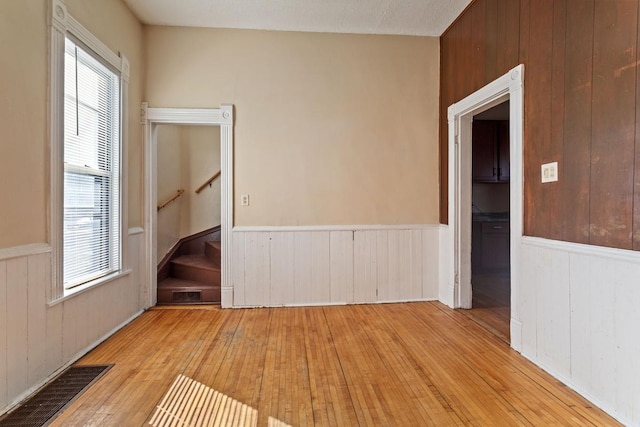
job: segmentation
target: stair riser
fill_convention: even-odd
[[[172,264],[172,276],[179,279],[200,282],[211,285],[220,286],[220,271],[208,269],[198,267],[180,264]]]
[[[186,290],[180,289],[176,290],[170,289],[158,289],[158,304],[172,304],[195,303],[220,303],[220,289],[206,289],[199,291],[199,298],[197,299],[190,298],[186,301],[184,297],[184,292],[197,292],[193,290]]]

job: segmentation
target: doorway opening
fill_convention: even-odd
[[[472,220],[471,273],[472,299],[471,309],[465,312],[468,316],[503,340],[509,343],[510,327],[511,290],[510,285],[510,205],[509,112],[509,101],[505,101],[483,112],[473,116],[472,131]]]
[[[158,174],[163,172],[158,170],[158,126],[165,125],[213,126],[219,127],[220,173],[220,208],[219,217],[220,227],[219,231],[220,239],[220,303],[223,308],[233,306],[233,289],[231,281],[231,236],[233,212],[232,194],[233,182],[233,105],[223,105],[218,109],[158,108],[150,108],[144,102],[141,108],[142,122],[144,126],[145,144],[145,222],[145,275],[147,286],[142,286],[140,298],[145,301],[147,307],[155,305],[157,301],[158,233],[158,194],[157,186]],[[212,217],[219,216],[212,213]]]
[[[448,108],[448,182],[448,237],[449,253],[447,269],[448,280],[441,285],[441,300],[452,307],[469,309],[473,307],[472,266],[473,180],[472,174],[473,156],[473,129],[474,117],[508,101],[508,111],[509,159],[508,184],[491,184],[508,186],[508,251],[509,268],[507,274],[509,281],[509,343],[517,351],[521,350],[522,325],[520,319],[520,284],[519,280],[520,260],[520,246],[522,235],[523,181],[522,151],[524,98],[523,94],[524,66],[520,64],[507,73]],[[488,246],[495,248],[496,243],[494,238],[493,244]],[[489,242],[494,237],[489,235]],[[489,255],[494,255],[495,249]]]

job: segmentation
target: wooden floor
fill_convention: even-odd
[[[614,420],[513,351],[500,339],[463,314],[434,303],[419,303],[297,308],[223,310],[208,306],[189,308],[155,308],[146,313],[80,360],[78,364],[116,363],[114,367],[61,415],[52,426],[147,426],[160,405],[160,414],[177,413],[181,405],[188,408],[182,414],[210,416],[213,403],[205,405],[203,396],[216,396],[216,408],[231,407],[229,401],[242,407],[242,417],[256,421],[258,425],[378,426],[475,425],[485,426],[514,425],[618,425]],[[193,389],[170,388],[176,379],[197,384]],[[181,404],[173,404],[175,396],[184,398]],[[228,425],[244,425],[236,418]]]
[[[472,309],[468,310],[462,310],[461,312],[485,328],[489,330],[508,344],[510,340],[510,278],[508,272],[505,273],[491,274],[474,274],[472,277]]]

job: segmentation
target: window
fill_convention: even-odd
[[[49,299],[54,302],[99,284],[106,283],[128,273],[122,262],[126,259],[125,231],[126,215],[126,139],[127,95],[129,68],[126,58],[113,52],[68,13],[63,0],[51,0],[51,9],[49,123],[51,146],[51,164],[50,235],[52,251],[52,281]]]
[[[119,270],[120,266],[119,156],[120,152],[120,91],[119,76],[81,45],[70,37],[66,37],[64,68],[64,154],[63,215],[63,280],[65,289],[87,282]]]

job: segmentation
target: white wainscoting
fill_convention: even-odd
[[[319,305],[434,300],[438,300],[440,225],[433,225],[284,227],[237,227],[233,229],[232,246],[232,259],[233,307]]]
[[[640,427],[640,253],[536,238],[523,237],[522,241],[521,292],[522,354],[583,395],[595,404],[625,424]]]
[[[128,258],[126,267],[131,270],[129,274],[111,282],[85,291],[58,303],[49,305],[47,296],[51,282],[51,250],[44,245],[31,245],[0,250],[0,413],[5,412],[45,383],[57,373],[88,351],[140,313],[143,307],[139,290],[141,286],[144,255],[143,250],[144,234],[134,231],[129,234],[127,250]]]

